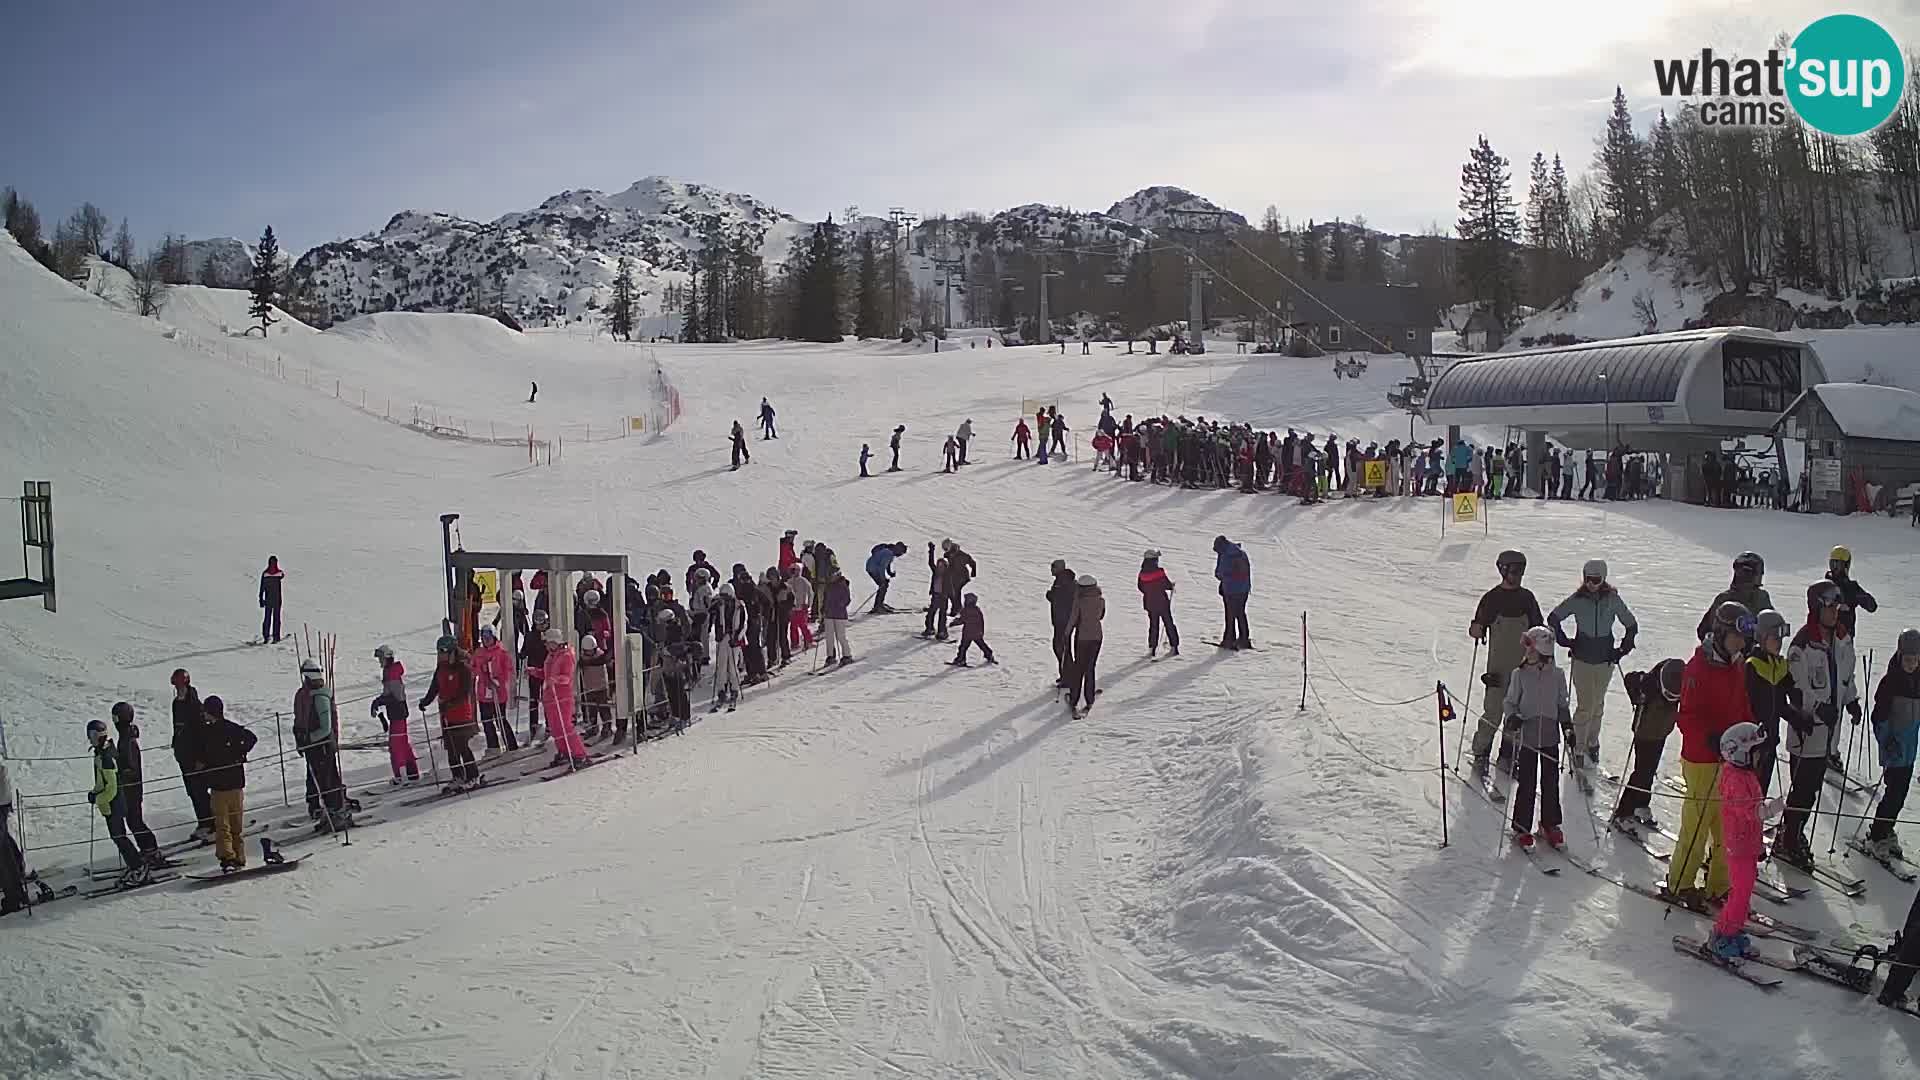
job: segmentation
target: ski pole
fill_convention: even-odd
[[[1854,747],[1860,740],[1862,723],[1855,719],[1847,743],[1847,749],[1842,768],[1841,784],[1837,791],[1836,805],[1828,852],[1829,856],[1837,850],[1837,833],[1845,808],[1846,784],[1850,782],[1850,765]]]
[[[1471,700],[1474,678],[1473,672],[1478,666],[1478,657],[1482,641],[1475,639],[1473,654],[1466,682],[1468,689],[1466,697],[1462,704],[1460,716],[1463,725],[1462,736],[1456,746],[1456,751],[1452,768],[1454,773],[1458,774],[1459,758],[1467,741],[1466,727],[1471,711]]]
[[[1691,864],[1695,852],[1708,828],[1706,815],[1714,810],[1711,804],[1711,793],[1715,791],[1722,766],[1721,762],[1715,762],[1714,773],[1703,794],[1696,798],[1690,783],[1683,801],[1683,814],[1682,831],[1688,835],[1689,840],[1684,859],[1671,862],[1670,866],[1686,870],[1684,880],[1680,880],[1670,892],[1669,907],[1678,894],[1692,887],[1699,868]],[[1694,807],[1694,814],[1691,833],[1687,832],[1685,807]]]

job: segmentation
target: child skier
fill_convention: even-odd
[[[1018,420],[1012,436],[1012,440],[1016,447],[1015,459],[1019,460],[1031,457],[1031,431],[1023,417]]]
[[[1515,742],[1512,828],[1515,842],[1523,848],[1532,848],[1536,776],[1540,804],[1541,832],[1548,845],[1558,850],[1564,848],[1559,786],[1560,744],[1563,732],[1571,732],[1572,721],[1569,690],[1564,674],[1553,663],[1553,633],[1544,626],[1534,626],[1523,632],[1521,662],[1506,680],[1504,704],[1505,726]]]
[[[1632,768],[1623,785],[1611,818],[1614,827],[1626,830],[1659,828],[1650,810],[1651,791],[1664,751],[1665,742],[1673,730],[1676,710],[1681,696],[1685,664],[1676,657],[1661,661],[1648,671],[1628,673],[1623,680],[1635,710],[1632,728]]]
[[[602,644],[597,635],[589,633],[582,639],[579,656],[580,692],[582,710],[586,723],[582,739],[586,744],[597,741],[604,735],[611,736],[613,732],[610,698],[609,666],[612,655]]]
[[[371,714],[380,721],[387,734],[393,786],[417,781],[419,777],[417,759],[410,742],[408,705],[404,681],[405,669],[389,645],[382,644],[375,649],[373,656],[381,666],[382,691],[370,707]]]
[[[942,473],[950,473],[956,470],[958,463],[958,444],[954,436],[950,435],[945,440],[943,447],[945,462]]]
[[[245,868],[244,818],[245,760],[257,741],[254,732],[224,717],[224,702],[217,696],[208,696],[203,703],[207,725],[203,745],[216,827],[216,853],[222,872]]]
[[[859,459],[859,478],[869,478],[868,463],[872,455],[869,444],[863,443],[860,450]]]
[[[983,611],[977,606],[977,596],[971,592],[963,596],[963,604],[959,619],[961,637],[956,657],[949,662],[952,666],[969,667],[966,658],[970,646],[978,644],[987,664],[997,666],[997,661],[984,637],[985,623]]]
[[[1908,628],[1899,635],[1896,653],[1875,691],[1871,720],[1883,771],[1883,794],[1868,834],[1867,850],[1876,860],[1905,860],[1893,827],[1908,794],[1920,739],[1920,629]]]
[[[814,584],[808,580],[801,565],[797,563],[787,571],[787,581],[792,599],[792,608],[789,614],[787,627],[789,652],[813,648],[816,642],[808,615],[815,602]]]
[[[545,654],[542,676],[546,721],[557,751],[548,767],[571,763],[576,770],[592,764],[575,726],[575,703],[574,678],[577,662],[575,653],[557,627],[548,627],[544,634]]]
[[[1759,726],[1749,721],[1735,724],[1721,735],[1717,790],[1720,802],[1722,854],[1731,883],[1707,946],[1714,955],[1729,961],[1750,955],[1753,944],[1744,929],[1757,876],[1758,863],[1767,855],[1761,822],[1780,813],[1781,801],[1765,796],[1753,767],[1755,753],[1767,740]]]
[[[1800,695],[1789,665],[1782,653],[1790,626],[1788,620],[1776,610],[1764,609],[1756,615],[1756,644],[1747,660],[1747,686],[1753,722],[1761,729],[1763,742],[1754,752],[1752,768],[1759,780],[1762,793],[1768,792],[1776,768],[1780,720],[1805,728],[1808,724],[1799,707]]]
[[[511,723],[509,712],[515,666],[491,626],[479,630],[480,646],[473,655],[473,664],[476,680],[476,693],[486,746],[488,756],[501,752],[503,738],[506,751],[518,750],[518,742]]]
[[[710,712],[717,712],[724,705],[737,705],[740,687],[740,654],[746,631],[746,612],[731,582],[721,583],[718,594],[709,612],[715,644],[714,692]]]

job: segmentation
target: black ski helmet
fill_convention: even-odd
[[[1721,603],[1714,609],[1711,630],[1706,640],[1712,652],[1720,662],[1731,662],[1736,655],[1725,643],[1725,635],[1730,632],[1738,633],[1751,642],[1756,632],[1756,623],[1751,611],[1744,604],[1729,600]]]
[[[1737,582],[1748,579],[1758,584],[1764,577],[1764,558],[1754,551],[1746,551],[1735,557],[1732,563],[1733,580]]]
[[[1684,665],[1676,660],[1671,660],[1664,663],[1661,667],[1659,682],[1661,692],[1668,701],[1675,702],[1679,701],[1684,680]]]
[[[1838,585],[1830,580],[1822,579],[1808,585],[1807,594],[1809,614],[1817,616],[1822,606],[1830,603],[1836,605],[1844,599],[1844,594]]]
[[[1897,652],[1899,656],[1920,655],[1920,629],[1908,628],[1901,632],[1897,640]]]
[[[1499,553],[1496,560],[1496,566],[1503,576],[1511,573],[1517,576],[1524,573],[1527,568],[1527,559],[1523,552],[1509,549]]]

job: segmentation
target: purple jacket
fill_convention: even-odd
[[[823,619],[847,620],[849,616],[849,609],[851,602],[851,584],[844,576],[840,576],[826,586],[823,604]]]

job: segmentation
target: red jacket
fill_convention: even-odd
[[[443,727],[456,727],[474,724],[475,716],[471,668],[464,664],[441,662],[434,673],[433,693],[428,700],[438,699]]]
[[[1681,754],[1684,761],[1699,764],[1711,764],[1720,761],[1719,740],[1722,733],[1733,725],[1751,720],[1751,704],[1746,684],[1746,665],[1737,663],[1719,664],[1709,662],[1702,645],[1684,667],[1682,692],[1675,722],[1683,737]]]

